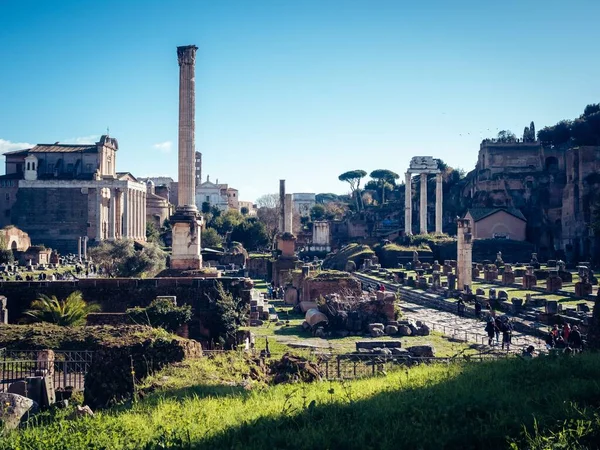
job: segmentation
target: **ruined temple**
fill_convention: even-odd
[[[600,251],[599,239],[590,231],[591,207],[595,194],[600,186],[600,146],[578,146],[568,143],[556,146],[532,139],[533,122],[524,135],[524,139],[507,142],[487,139],[481,143],[476,168],[468,174],[464,182],[462,193],[470,207],[493,208],[502,207],[519,209],[527,219],[527,240],[535,244],[541,257],[546,258],[557,256],[573,261],[591,258]]]

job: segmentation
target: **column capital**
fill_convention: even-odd
[[[181,46],[177,47],[177,51],[178,63],[180,66],[185,65],[195,65],[196,52],[198,49],[198,47],[194,45],[189,45],[187,46]]]

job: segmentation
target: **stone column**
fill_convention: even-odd
[[[108,221],[108,236],[110,240],[115,240],[116,236],[116,229],[117,225],[116,220],[116,189],[109,189],[110,196],[109,200]]]
[[[102,240],[102,226],[103,222],[102,193],[102,188],[98,187],[96,190],[96,233],[95,238],[98,243]]]
[[[135,191],[136,217],[136,228],[135,233],[136,239],[140,239],[141,218],[140,220],[141,211],[140,202],[140,193],[139,191]]]
[[[468,219],[457,219],[457,262],[456,271],[458,283],[457,289],[462,291],[466,286],[471,287],[472,283],[472,244],[473,246],[471,221]]]
[[[285,180],[280,180],[279,197],[280,216],[279,217],[279,226],[278,228],[280,233],[285,231],[285,195],[286,197],[285,190]]]
[[[292,233],[293,223],[293,203],[292,194],[285,194],[285,206],[284,211],[285,209],[284,224],[284,232]]]
[[[443,203],[443,192],[442,173],[438,173],[436,176],[436,205],[435,203],[436,210],[435,221],[436,219],[435,231],[438,235],[442,233]]]
[[[420,208],[419,212],[420,214],[420,234],[427,234],[427,173],[421,173],[420,176],[421,181],[420,204]]]
[[[84,236],[83,241],[83,255],[85,260],[87,260],[87,251],[88,237],[86,236]]]
[[[406,172],[405,177],[405,235],[412,235],[412,184],[411,186],[412,179],[412,175],[410,172]]]
[[[130,189],[126,188],[123,193],[123,203],[122,208],[123,212],[122,233],[122,238],[128,238],[129,236],[128,225],[129,227],[129,210],[130,206],[129,199],[129,190]]]
[[[178,145],[179,157],[178,180],[178,206],[192,210],[196,210],[195,201],[195,61],[197,46],[191,45],[177,48],[178,61],[180,69],[179,78],[179,141]]]
[[[82,254],[82,237],[79,237],[78,240],[78,259],[81,260]]]
[[[146,192],[142,192],[141,195],[142,200],[141,205],[141,237],[144,242],[146,239]]]
[[[136,191],[132,189],[132,222],[131,237],[134,239],[138,238],[137,237],[137,206]]]

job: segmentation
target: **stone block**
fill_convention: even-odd
[[[375,348],[402,348],[401,340],[379,340],[381,341],[373,340],[368,340],[366,341],[357,341],[355,344],[357,352],[361,349],[367,349],[371,350]]]
[[[421,345],[417,346],[413,346],[409,347],[406,349],[412,356],[417,357],[435,357],[435,350],[433,346],[429,345]]]
[[[29,413],[34,413],[37,409],[37,403],[31,399],[15,393],[0,393],[0,421],[5,429],[9,430],[16,429],[22,421],[28,417]]]
[[[548,300],[546,301],[545,310],[546,314],[558,314],[558,302],[555,300]]]
[[[388,335],[394,335],[398,333],[398,327],[393,325],[386,325],[385,330],[385,334]]]

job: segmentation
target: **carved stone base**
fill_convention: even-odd
[[[196,270],[202,268],[201,243],[201,217],[195,210],[179,208],[171,218],[172,230],[172,253],[170,265],[170,269],[189,270]]]

